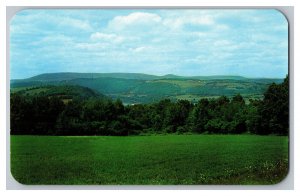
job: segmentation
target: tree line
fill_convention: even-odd
[[[100,98],[81,99],[76,98],[65,104],[60,97],[54,96],[50,97],[42,94],[33,96],[25,95],[18,93],[11,93],[10,104],[11,134],[55,135],[114,135],[121,136],[145,134],[175,133],[179,134],[192,133],[235,134],[248,133],[268,135],[266,134],[288,135],[289,127],[289,82],[287,76],[282,84],[271,84],[265,93],[263,100],[250,100],[250,103],[246,104],[244,98],[238,94],[230,99],[225,96],[213,99],[204,98],[194,104],[186,100],[180,100],[173,102],[169,99],[165,99],[156,103],[146,104],[124,105],[119,99],[114,101],[110,99]]]

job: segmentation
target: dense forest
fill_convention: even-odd
[[[173,133],[180,134],[191,133],[238,134],[242,133],[288,135],[289,125],[289,82],[287,76],[282,84],[271,84],[266,91],[262,100],[251,100],[246,104],[244,99],[239,93],[231,98],[224,96],[208,99],[204,98],[195,103],[185,100],[172,101],[168,98],[155,103],[124,105],[120,99],[114,101],[105,97],[92,97],[88,98],[78,97],[74,97],[71,101],[65,102],[58,96],[52,96],[42,93],[38,95],[26,95],[16,92],[11,94],[10,100],[11,122],[11,134],[55,135],[114,135],[123,136],[132,135]]]

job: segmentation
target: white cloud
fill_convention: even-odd
[[[109,23],[109,27],[115,29],[123,29],[130,26],[142,25],[147,26],[159,23],[162,20],[160,16],[156,14],[152,13],[140,12],[135,12],[125,16],[117,16],[112,19]]]
[[[75,48],[87,50],[98,50],[105,49],[107,46],[107,44],[99,43],[77,43],[76,45],[75,43]]]
[[[254,42],[260,43],[263,42],[268,42],[272,44],[276,44],[282,42],[280,41],[282,40],[277,37],[273,35],[260,33],[256,33],[251,35],[251,40]]]
[[[88,21],[81,20],[72,18],[64,17],[63,17],[59,19],[54,19],[59,22],[57,23],[62,26],[67,26],[79,29],[88,31],[92,30],[92,28]]]
[[[198,25],[211,25],[215,22],[209,17],[181,17],[179,18],[169,18],[165,20],[164,19],[164,24],[168,26],[176,27],[177,28],[182,27],[182,26],[187,24]]]
[[[32,32],[40,33],[44,31],[64,28],[68,28],[64,31],[69,31],[69,29],[77,29],[86,31],[90,31],[93,29],[89,21],[85,19],[79,17],[75,18],[68,15],[66,9],[65,11],[61,10],[62,11],[56,10],[48,10],[50,11],[36,9],[34,10],[23,10],[17,13],[13,18],[10,23],[13,27],[13,31],[20,33],[20,30],[27,32],[27,33]],[[16,23],[18,24],[19,29],[16,27]],[[17,14],[21,14],[20,16]]]
[[[142,47],[130,48],[130,52],[131,51],[135,53],[137,53],[145,51],[150,48],[145,46],[144,46],[140,46]]]
[[[53,44],[54,43],[58,43],[62,45],[69,43],[70,43],[74,40],[70,37],[66,36],[62,34],[53,34],[55,35],[50,35],[43,37],[39,40],[35,42],[32,42],[33,46],[35,43],[36,45],[41,44],[45,44],[49,43]]]
[[[225,74],[237,65],[244,66],[239,73],[247,75],[256,75],[252,68],[247,68],[254,66],[260,67],[274,64],[281,65],[282,69],[287,69],[287,54],[288,50],[287,33],[287,22],[282,20],[282,16],[266,10],[262,12],[258,10],[199,10],[193,9],[191,10],[101,10],[68,12],[59,10],[31,11],[23,12],[15,17],[11,22],[11,47],[12,65],[22,67],[25,61],[26,66],[37,65],[45,63],[60,68],[69,65],[71,70],[75,63],[84,69],[94,69],[95,65],[103,64],[103,71],[124,71],[137,70],[141,72],[152,73],[171,73],[176,71],[191,75],[216,73]],[[270,71],[259,72],[260,75],[273,75],[278,75],[282,72],[275,73],[271,66]],[[30,54],[41,54],[34,57]],[[166,66],[161,72],[162,65]]]
[[[214,30],[219,32],[229,30],[231,29],[226,25],[224,24],[219,24],[214,26]]]
[[[216,41],[212,44],[216,47],[223,47],[226,46],[224,47],[231,45],[232,43],[230,41],[226,40],[218,40]]]
[[[94,41],[110,42],[119,43],[123,42],[124,40],[125,39],[121,36],[119,36],[115,34],[108,34],[97,32],[92,34],[91,33],[90,39]]]
[[[179,29],[183,27],[185,25],[205,26],[210,26],[215,24],[214,17],[211,15],[199,15],[199,13],[195,12],[187,12],[187,14],[183,14],[178,17],[179,16],[175,17],[170,16],[165,19],[164,18],[163,24],[168,27],[174,29]]]

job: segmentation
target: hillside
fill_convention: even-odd
[[[24,95],[30,96],[41,95],[50,96],[48,97],[56,96],[61,98],[65,100],[68,100],[76,98],[84,99],[93,98],[106,98],[106,96],[100,93],[98,93],[89,88],[76,85],[76,86],[67,85],[63,85],[55,86],[47,85],[45,86],[38,86],[26,87],[12,88],[11,91],[13,93],[18,93]]]
[[[161,77],[162,76],[156,76],[147,74],[135,73],[80,73],[66,72],[63,72],[59,73],[46,73],[31,77],[32,78],[24,79],[27,81],[59,81],[70,80],[80,78],[86,78],[90,79],[104,77],[118,78],[125,79],[133,79],[148,80],[157,79]]]
[[[283,81],[282,79],[256,78],[247,78],[239,76],[196,76],[188,77],[169,74],[164,76],[158,76],[134,73],[53,73],[49,74],[43,74],[26,79],[18,80],[11,80],[11,88],[13,92],[16,89],[38,87],[47,85],[56,86],[73,86],[75,85],[88,88],[101,94],[114,98],[114,99],[119,98],[126,104],[138,103],[147,103],[159,100],[165,98],[169,98],[173,100],[184,99],[195,102],[200,99],[206,97],[210,98],[224,95],[231,97],[237,94],[243,95],[246,99],[253,98],[262,98],[263,94],[269,85],[274,82],[279,83]],[[57,87],[56,91],[59,91],[59,87]]]

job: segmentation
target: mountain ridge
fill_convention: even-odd
[[[187,77],[170,74],[159,76],[135,73],[71,73],[59,72],[61,73],[44,74],[35,76],[27,79],[13,80],[11,82],[11,89],[34,87],[49,85],[54,85],[58,86],[67,85],[76,85],[89,88],[97,92],[105,95],[114,99],[120,98],[124,102],[129,104],[136,103],[147,103],[161,100],[166,98],[174,100],[184,99],[195,102],[202,98],[207,98],[216,97],[224,95],[230,97],[239,94],[249,99],[256,98],[261,99],[268,86],[272,83],[281,83],[284,79],[267,79],[269,78],[255,79],[247,78],[240,76],[197,76]]]
[[[167,79],[176,79],[174,78],[183,79],[200,79],[204,80],[219,79],[236,79],[240,80],[259,79],[272,79],[276,80],[278,79],[280,80],[284,78],[277,78],[259,77],[255,78],[251,77],[247,77],[238,75],[202,75],[188,76],[174,75],[176,74],[157,75],[141,73],[124,73],[120,72],[104,73],[97,73],[89,72],[91,73],[69,72],[55,72],[53,73],[45,73],[36,75],[28,78],[20,79],[11,79],[11,81],[18,81],[22,80],[33,81],[44,81],[44,80],[48,81],[69,80],[77,78],[89,78],[110,77],[114,78],[133,79],[140,79],[147,80],[162,79],[166,78]]]

